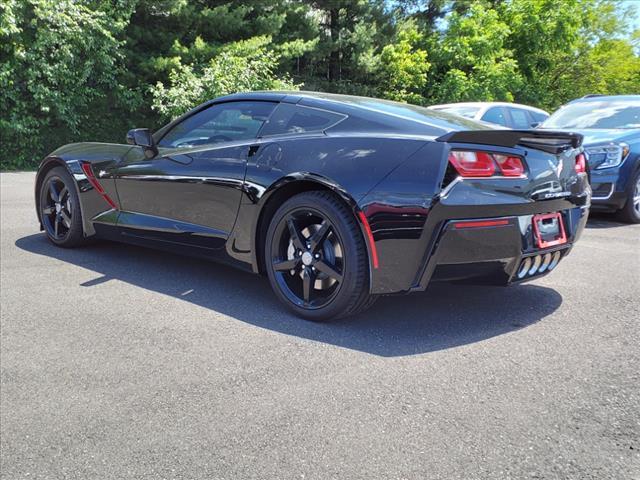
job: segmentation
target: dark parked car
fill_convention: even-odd
[[[498,130],[461,117],[409,105],[367,98],[300,92],[255,92],[228,96],[206,102],[152,134],[146,128],[129,131],[126,144],[81,143],[64,146],[50,154],[40,165],[35,186],[38,219],[50,240],[61,247],[78,246],[93,237],[124,241],[227,262],[267,276],[277,297],[299,315],[309,319],[322,320],[361,312],[379,295],[422,291],[431,281],[460,280],[505,284],[537,278],[553,270],[579,237],[588,216],[590,193],[580,135],[558,132]]]
[[[562,107],[543,123],[541,128],[568,130],[584,134],[584,148],[587,154],[593,192],[592,201],[592,210],[615,212],[624,220],[631,223],[640,223],[640,95],[614,96],[591,95],[571,102]]]

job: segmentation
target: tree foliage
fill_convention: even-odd
[[[423,103],[422,94],[427,84],[427,74],[430,68],[430,64],[427,59],[427,51],[422,48],[424,37],[418,29],[413,21],[408,21],[400,26],[396,38],[392,43],[384,46],[381,52],[378,83],[381,96],[394,100],[412,103]]]
[[[119,38],[124,25],[104,12],[93,10],[87,5],[69,0],[9,0],[3,6],[0,35],[2,48],[2,61],[0,65],[0,105],[2,112],[0,123],[3,146],[7,146],[3,166],[33,165],[48,147],[94,133],[102,124],[102,120],[95,110],[98,106],[105,110],[118,101],[118,93],[125,97],[127,92],[119,92],[118,73],[123,59],[120,50],[122,42]]]
[[[381,97],[421,104],[470,100],[510,100],[553,109],[570,99],[589,93],[640,93],[640,32],[630,33],[627,21],[633,14],[613,0],[94,0],[3,0],[0,4],[0,131],[3,149],[2,168],[33,168],[48,151],[65,142],[93,140],[121,142],[126,129],[136,126],[156,127],[208,98],[241,90],[301,88]]]
[[[276,76],[279,57],[275,52],[266,49],[271,42],[270,37],[255,37],[251,39],[227,44],[217,50],[210,53],[211,59],[203,65],[193,64],[182,65],[179,61],[169,74],[169,86],[167,87],[160,81],[150,89],[154,100],[152,107],[166,120],[175,118],[194,106],[212,98],[240,91],[263,90],[294,90],[298,88],[286,74],[280,77]]]
[[[438,43],[436,63],[439,71],[439,76],[433,88],[432,96],[438,101],[469,101],[479,99],[489,101],[498,100],[513,101],[516,93],[521,86],[522,80],[513,52],[505,46],[512,31],[496,10],[490,8],[483,2],[476,2],[463,15],[453,11],[449,18],[449,25]]]

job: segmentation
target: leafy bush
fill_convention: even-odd
[[[116,37],[124,25],[102,12],[93,11],[82,3],[70,0],[8,0],[3,5],[0,35],[2,62],[0,66],[0,108],[3,113],[0,122],[0,131],[4,151],[1,169],[36,166],[45,151],[82,134],[96,131],[101,113],[96,106],[112,103],[114,95],[118,90],[118,70],[121,59],[119,50],[121,43]]]
[[[380,54],[379,71],[380,95],[393,100],[414,103],[423,103],[424,99],[422,95],[427,84],[427,73],[431,66],[427,59],[427,51],[421,48],[421,43],[424,43],[424,37],[418,30],[414,22],[410,21],[401,25],[395,42],[385,46]]]
[[[298,88],[287,75],[277,76],[276,72],[279,56],[266,48],[271,41],[269,37],[258,37],[225,45],[202,69],[191,65],[180,65],[169,74],[169,86],[167,87],[160,81],[152,88],[153,102],[152,108],[167,120],[174,118],[204,101],[220,96],[240,91],[265,90],[294,90]]]
[[[242,90],[305,89],[381,97],[421,104],[461,101],[515,100],[552,110],[568,100],[589,93],[640,93],[640,32],[628,35],[633,6],[612,0],[440,0],[434,1],[358,0],[0,0],[0,113],[1,169],[34,168],[47,153],[62,144],[79,141],[122,142],[125,132],[134,126],[156,128],[194,106],[213,97]]]

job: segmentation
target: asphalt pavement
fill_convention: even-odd
[[[73,250],[55,248],[38,229],[33,204],[33,173],[2,173],[1,182],[0,476],[4,479],[433,479],[640,479],[640,226],[622,225],[602,215],[590,221],[580,242],[553,274],[529,284],[507,288],[438,285],[421,295],[382,298],[369,313],[328,324],[307,323],[285,312],[273,296],[266,279],[215,264],[114,243],[104,243]]]

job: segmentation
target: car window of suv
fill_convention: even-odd
[[[345,118],[345,115],[309,107],[300,106],[287,103],[281,103],[276,109],[260,133],[261,137],[276,135],[296,133],[321,132],[335,125]]]
[[[530,117],[529,112],[525,110],[516,108],[508,108],[511,115],[512,124],[512,128],[519,129],[529,129],[534,121],[532,117]]]
[[[259,130],[267,120],[276,106],[275,102],[247,102],[241,101],[216,104],[187,118],[168,131],[159,142],[158,146],[173,148],[190,147],[232,141],[246,140],[255,138]]]
[[[507,122],[505,117],[504,108],[502,107],[492,107],[485,112],[481,119],[483,121],[501,125],[507,126]]]

